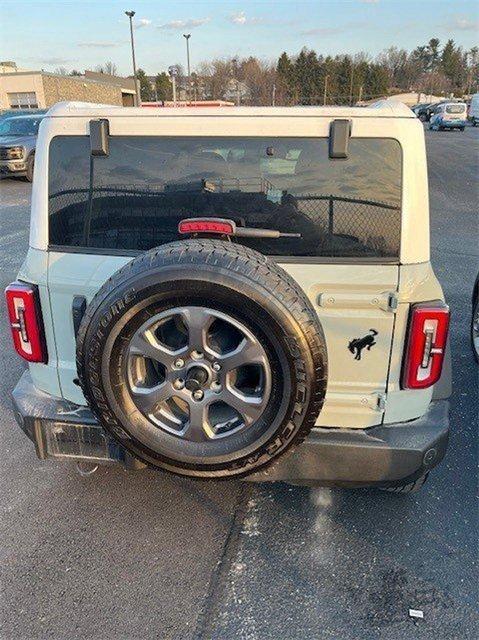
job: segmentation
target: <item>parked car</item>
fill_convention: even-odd
[[[421,104],[414,105],[411,109],[420,120],[424,121],[426,117],[428,107],[429,107],[430,103],[419,103]]]
[[[477,93],[472,95],[468,111],[468,117],[474,127],[479,123],[479,93]]]
[[[476,359],[479,363],[479,273],[474,284],[472,299],[472,310],[471,333],[471,337],[473,352]]]
[[[31,182],[33,178],[35,155],[35,150],[39,126],[44,116],[36,114],[11,117],[7,117],[0,121],[0,176],[24,177]]]
[[[431,116],[429,123],[429,129],[439,131],[445,129],[459,129],[460,131],[464,131],[466,121],[467,107],[465,103],[453,102],[446,102],[438,105]]]
[[[44,115],[47,111],[47,109],[7,109],[9,110],[4,110],[0,112],[0,124],[5,119],[12,117],[15,117],[23,115]]]
[[[16,282],[7,288],[6,295],[14,346],[29,365],[13,392],[16,418],[41,459],[75,460],[93,464],[119,462],[128,467],[148,466],[195,478],[243,478],[256,481],[282,480],[305,485],[375,486],[403,493],[417,490],[445,454],[447,444],[450,373],[447,343],[449,310],[430,262],[427,168],[423,127],[405,105],[377,104],[370,108],[227,108],[218,119],[218,109],[141,109],[81,104],[57,104],[47,114],[39,133],[37,177],[33,189],[29,250]]]
[[[449,102],[449,103],[454,102],[459,102],[459,100],[454,98],[450,98],[448,99],[443,99],[439,101],[426,104],[422,110],[419,117],[424,122],[429,122],[432,115],[436,108],[440,105]]]

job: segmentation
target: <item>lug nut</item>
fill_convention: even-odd
[[[204,395],[203,391],[201,390],[197,390],[192,393],[194,400],[200,401],[203,399]]]
[[[221,370],[221,366],[218,362],[214,362],[212,366],[213,370],[217,372]]]
[[[179,358],[176,361],[175,359],[174,365],[176,368],[180,368],[184,367],[185,363],[183,359]]]
[[[173,382],[173,386],[176,390],[180,390],[184,388],[185,384],[184,380],[182,379],[177,379]]]

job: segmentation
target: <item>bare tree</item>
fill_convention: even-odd
[[[61,66],[62,67],[57,67],[54,71],[55,74],[60,75],[68,75],[68,71],[65,67]]]
[[[117,65],[111,61],[108,61],[103,64],[95,66],[95,71],[99,73],[116,76],[118,72]]]
[[[203,88],[204,96],[210,99],[224,99],[226,95],[230,98],[238,94],[241,104],[266,105],[271,104],[276,75],[275,65],[268,61],[263,61],[251,56],[243,59],[236,56],[231,58],[219,58],[199,64],[196,69],[196,75]]]

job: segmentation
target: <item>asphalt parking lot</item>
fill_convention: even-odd
[[[90,478],[80,477],[71,466],[37,461],[32,446],[15,425],[9,395],[24,367],[11,348],[2,298],[0,314],[0,474],[2,479],[0,537],[0,568],[2,585],[0,638],[9,639],[184,639],[237,638],[255,640],[286,638],[384,639],[465,639],[478,637],[478,623],[476,485],[478,393],[478,371],[469,346],[470,292],[479,267],[478,192],[479,129],[468,128],[463,132],[426,132],[431,199],[433,264],[452,309],[453,384],[451,441],[447,457],[420,494],[402,497],[372,490],[351,491],[240,483],[193,482],[149,471],[127,473],[118,468],[105,468]],[[28,244],[30,184],[10,179],[0,182],[0,272],[2,288],[14,279]],[[424,611],[424,619],[415,622],[407,616],[409,607]]]

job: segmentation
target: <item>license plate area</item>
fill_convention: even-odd
[[[41,420],[39,432],[41,442],[37,443],[45,458],[79,460],[103,463],[112,463],[122,461],[124,457],[124,450],[110,438],[100,426],[56,421]]]

